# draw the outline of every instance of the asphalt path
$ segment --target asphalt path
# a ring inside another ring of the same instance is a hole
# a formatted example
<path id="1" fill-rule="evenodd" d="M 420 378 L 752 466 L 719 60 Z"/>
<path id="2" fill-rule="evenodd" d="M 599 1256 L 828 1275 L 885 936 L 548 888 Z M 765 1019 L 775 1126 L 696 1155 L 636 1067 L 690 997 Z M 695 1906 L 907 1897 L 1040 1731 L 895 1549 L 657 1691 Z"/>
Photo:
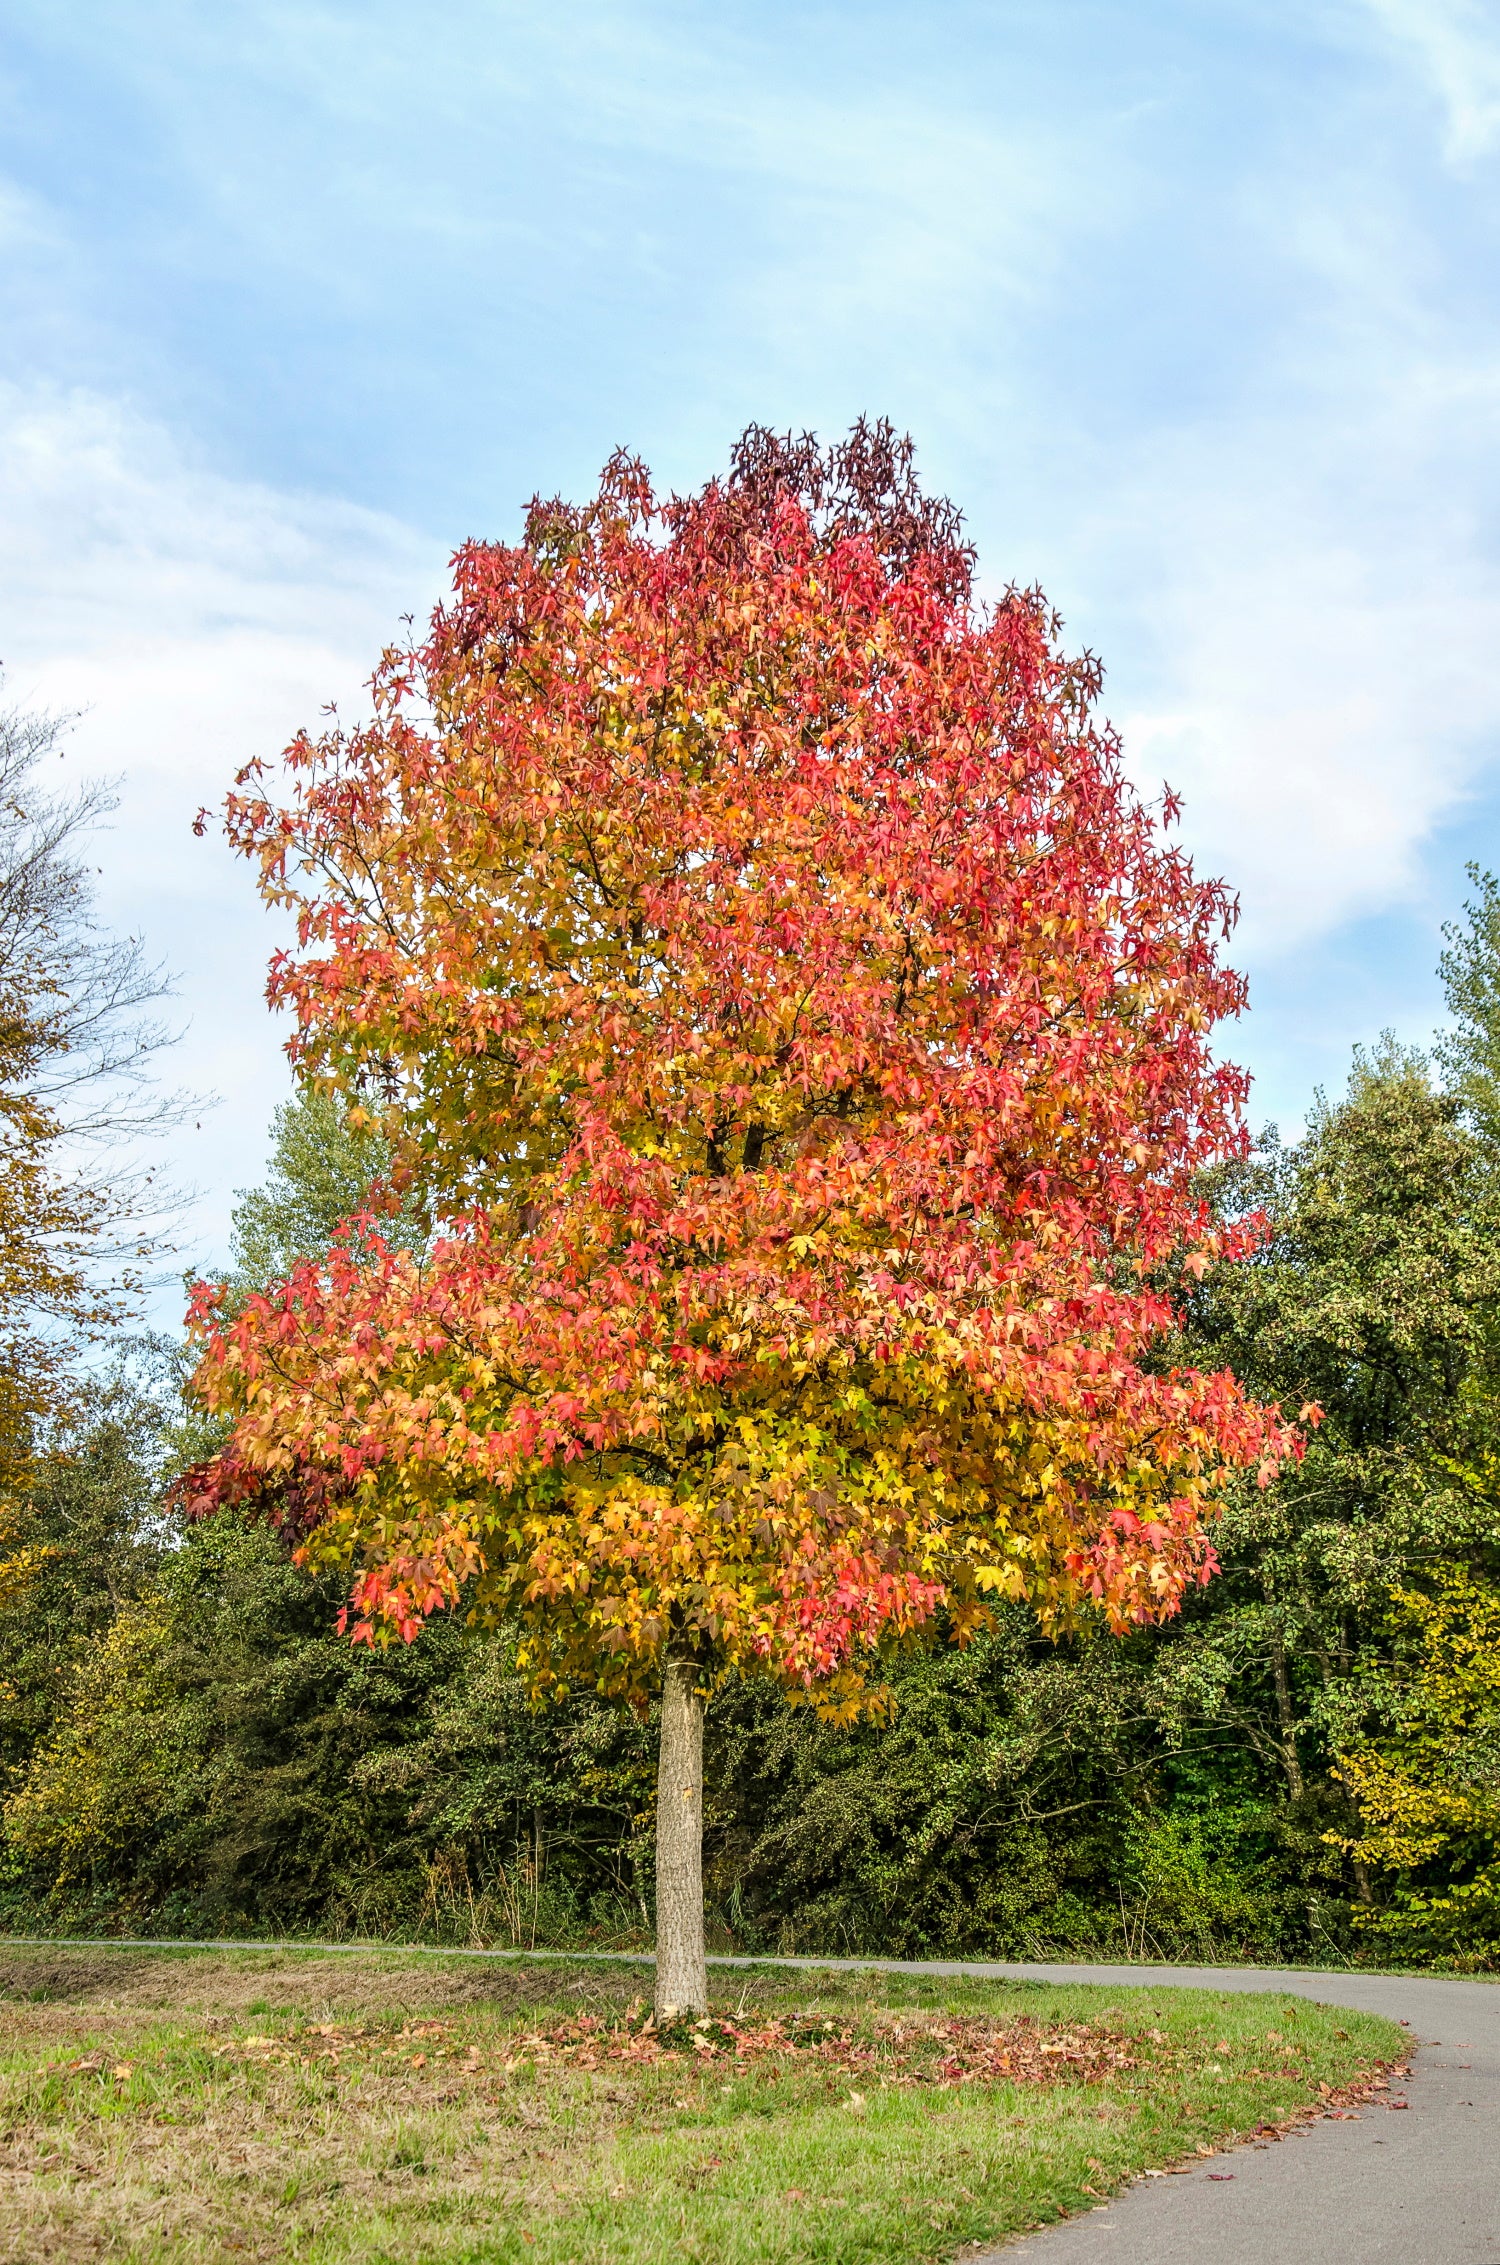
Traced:
<path id="1" fill-rule="evenodd" d="M 1250 2143 L 1185 2174 L 1142 2180 L 1105 2206 L 978 2257 L 970 2253 L 969 2265 L 1330 2265 L 1469 2265 L 1500 2258 L 1500 1986 L 1457 1979 L 1233 1969 L 1068 1965 L 963 1966 L 943 1971 L 1124 1987 L 1168 1985 L 1237 1992 L 1274 1991 L 1378 2013 L 1408 2024 L 1416 2050 L 1411 2077 L 1390 2094 L 1409 2103 L 1404 2111 L 1372 2104 L 1350 2120 L 1319 2119 L 1276 2143 Z"/>
<path id="2" fill-rule="evenodd" d="M 965 2265 L 1473 2265 L 1500 2255 L 1500 1985 L 1456 1979 L 1287 1970 L 802 1958 L 793 1960 L 716 1957 L 709 1964 L 869 1968 L 970 1977 L 1293 1994 L 1326 2004 L 1376 2012 L 1407 2025 L 1414 2048 L 1413 2074 L 1383 2102 L 1343 2120 L 1319 2119 L 1278 2142 L 1250 2142 L 1178 2175 L 1141 2179 L 1110 2204 L 994 2250 L 969 2254 Z M 113 1937 L 106 1947 L 369 1952 L 418 1946 L 292 1942 L 125 1942 Z M 578 1958 L 578 1953 L 504 1953 L 425 1949 L 428 1956 L 495 1959 Z M 647 1964 L 639 1953 L 584 1955 Z M 8 1937 L 15 1945 L 58 1938 Z"/>

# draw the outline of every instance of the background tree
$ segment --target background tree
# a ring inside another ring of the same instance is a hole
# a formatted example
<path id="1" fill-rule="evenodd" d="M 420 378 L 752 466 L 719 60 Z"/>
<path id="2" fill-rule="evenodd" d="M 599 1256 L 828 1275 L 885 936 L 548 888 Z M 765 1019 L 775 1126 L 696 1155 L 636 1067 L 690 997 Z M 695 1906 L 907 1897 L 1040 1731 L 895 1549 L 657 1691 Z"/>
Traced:
<path id="1" fill-rule="evenodd" d="M 161 1486 L 171 1464 L 161 1389 L 164 1361 L 158 1348 L 121 1348 L 101 1373 L 73 1379 L 61 1404 L 27 1431 L 27 1462 L 8 1508 L 0 1564 L 0 1781 L 17 1777 L 67 1701 L 73 1670 L 108 1631 L 117 1613 L 153 1586 L 170 1530 L 161 1502 Z"/>
<path id="2" fill-rule="evenodd" d="M 1472 863 L 1466 870 L 1476 893 L 1465 906 L 1462 919 L 1444 926 L 1445 950 L 1439 965 L 1451 1024 L 1438 1038 L 1436 1051 L 1447 1085 L 1468 1116 L 1490 1156 L 1500 1157 L 1500 881 Z"/>
<path id="3" fill-rule="evenodd" d="M 1383 1873 L 1388 1900 L 1358 1914 L 1364 1930 L 1405 1952 L 1490 1960 L 1500 1943 L 1495 1862 L 1496 1632 L 1500 1627 L 1500 1100 L 1500 891 L 1493 876 L 1470 867 L 1475 895 L 1446 929 L 1441 971 L 1452 1021 L 1436 1042 L 1448 1092 L 1430 1104 L 1447 1112 L 1447 1168 L 1428 1175 L 1432 1215 L 1441 1222 L 1426 1270 L 1408 1265 L 1407 1307 L 1428 1314 L 1427 1370 L 1441 1388 L 1426 1395 L 1436 1416 L 1410 1427 L 1410 1468 L 1402 1493 L 1407 1506 L 1398 1548 L 1385 1553 L 1352 1701 L 1344 1710 L 1336 1780 L 1358 1806 L 1359 1821 L 1327 1836 L 1362 1870 Z"/>
<path id="4" fill-rule="evenodd" d="M 107 791 L 94 785 L 65 796 L 48 790 L 47 773 L 60 751 L 56 719 L 0 711 L 0 1763 L 13 1770 L 48 1723 L 78 1649 L 105 1632 L 114 1608 L 139 1584 L 154 1547 L 157 1515 L 145 1451 L 146 1399 L 127 1361 L 106 1361 L 104 1374 L 79 1374 L 78 1358 L 119 1325 L 151 1242 L 152 1212 L 161 1208 L 148 1171 L 133 1172 L 123 1150 L 170 1114 L 151 1078 L 167 1034 L 150 1012 L 165 986 L 134 940 L 112 938 L 97 925 L 82 851 L 86 836 L 111 807 Z"/>
<path id="5" fill-rule="evenodd" d="M 1241 1266 L 1211 1269 L 1189 1300 L 1180 1357 L 1230 1362 L 1252 1390 L 1317 1401 L 1324 1414 L 1302 1461 L 1284 1469 L 1271 1489 L 1232 1497 L 1218 1532 L 1223 1567 L 1210 1600 L 1194 1601 L 1153 1664 L 1154 1705 L 1178 1757 L 1176 1799 L 1195 1777 L 1221 1806 L 1240 1802 L 1247 1832 L 1280 1843 L 1276 1863 L 1290 1893 L 1302 1897 L 1311 1931 L 1341 1926 L 1336 1906 L 1348 1887 L 1362 1905 L 1376 1893 L 1350 1809 L 1351 1776 L 1338 1763 L 1381 1708 L 1393 1593 L 1442 1575 L 1444 1567 L 1482 1565 L 1500 1540 L 1493 1495 L 1469 1476 L 1494 1432 L 1494 1334 L 1500 1311 L 1500 1213 L 1484 1140 L 1453 1094 L 1436 1089 L 1424 1058 L 1389 1041 L 1356 1061 L 1345 1097 L 1313 1108 L 1304 1140 L 1285 1150 L 1273 1143 L 1225 1177 L 1218 1196 L 1228 1212 L 1259 1206 L 1269 1228 L 1256 1254 Z"/>
<path id="6" fill-rule="evenodd" d="M 1215 951 L 1232 914 L 1125 786 L 1114 738 L 1090 719 L 1098 671 L 1062 656 L 1043 600 L 1020 592 L 981 608 L 952 509 L 923 498 L 889 429 L 860 427 L 841 449 L 747 433 L 727 480 L 658 504 L 639 465 L 617 458 L 589 507 L 535 506 L 519 548 L 469 545 L 426 642 L 382 661 L 369 725 L 293 745 L 284 809 L 247 773 L 228 820 L 273 901 L 296 907 L 303 947 L 274 966 L 271 995 L 295 1011 L 294 1059 L 382 1128 L 398 1186 L 416 1191 L 444 1232 L 420 1254 L 359 1238 L 235 1312 L 209 1288 L 197 1300 L 201 1392 L 235 1423 L 200 1500 L 275 1499 L 306 1527 L 305 1560 L 354 1567 L 355 1633 L 413 1635 L 431 1610 L 464 1599 L 481 1622 L 517 1621 L 535 1685 L 663 1701 L 656 1890 L 661 2008 L 704 2004 L 700 1851 L 702 1694 L 733 1668 L 850 1718 L 869 1700 L 871 1662 L 894 1645 L 986 1626 L 991 1597 L 1023 1598 L 1054 1628 L 1094 1605 L 1120 1629 L 1166 1616 L 1213 1565 L 1205 1524 L 1230 1466 L 1274 1467 L 1290 1438 L 1232 1379 L 1141 1365 L 1173 1309 L 1143 1273 L 1181 1246 L 1208 1262 L 1194 1172 L 1239 1143 L 1240 1073 L 1213 1065 L 1208 1034 L 1243 998 Z"/>
<path id="7" fill-rule="evenodd" d="M 322 1260 L 351 1220 L 373 1209 L 385 1247 L 417 1251 L 424 1241 L 424 1229 L 413 1204 L 392 1204 L 385 1191 L 392 1160 L 388 1142 L 367 1122 L 351 1123 L 347 1107 L 333 1094 L 304 1087 L 276 1109 L 271 1127 L 272 1149 L 268 1176 L 259 1187 L 240 1191 L 233 1213 L 231 1291 L 245 1296 L 287 1276 L 299 1261 Z"/>
<path id="8" fill-rule="evenodd" d="M 1500 1945 L 1500 1584 L 1452 1564 L 1429 1570 L 1423 1588 L 1393 1591 L 1387 1628 L 1389 1654 L 1373 1666 L 1369 1697 L 1380 1726 L 1340 1757 L 1339 1778 L 1359 1807 L 1359 1827 L 1340 1844 L 1360 1862 L 1394 1877 L 1393 1905 L 1363 1914 L 1369 1932 L 1405 1954 L 1458 1956 L 1466 1963 L 1491 1964 Z"/>
<path id="9" fill-rule="evenodd" d="M 170 1036 L 149 1011 L 167 988 L 134 939 L 112 938 L 97 925 L 81 850 L 83 839 L 111 808 L 109 791 L 95 784 L 67 796 L 47 791 L 44 772 L 58 754 L 62 728 L 55 718 L 0 711 L 0 1494 L 13 1493 L 29 1454 L 33 1425 L 54 1405 L 75 1331 L 116 1322 L 150 1242 L 150 1214 L 160 1206 L 149 1171 L 131 1171 L 121 1147 L 171 1113 L 152 1081 L 156 1057 Z"/>

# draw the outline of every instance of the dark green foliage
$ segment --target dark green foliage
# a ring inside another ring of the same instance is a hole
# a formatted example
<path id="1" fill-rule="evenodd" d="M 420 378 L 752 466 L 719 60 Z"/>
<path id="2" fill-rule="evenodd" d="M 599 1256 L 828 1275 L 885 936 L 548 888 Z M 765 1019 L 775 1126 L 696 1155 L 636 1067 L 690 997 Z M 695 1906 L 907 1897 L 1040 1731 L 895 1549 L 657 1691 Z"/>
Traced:
<path id="1" fill-rule="evenodd" d="M 198 1531 L 163 1563 L 156 1586 L 120 1610 L 109 1636 L 81 1659 L 51 1736 L 41 1744 L 8 1813 L 16 1892 L 73 1921 L 106 1913 L 157 1932 L 479 1933 L 524 1938 L 640 1910 L 633 1859 L 635 1811 L 649 1791 L 643 1739 L 633 1722 L 600 1705 L 542 1717 L 529 1710 L 505 1645 L 442 1622 L 411 1648 L 358 1649 L 334 1632 L 338 1595 L 293 1567 L 272 1536 L 226 1514 Z"/>
<path id="2" fill-rule="evenodd" d="M 731 1687 L 710 1711 L 710 1887 L 736 1936 L 748 1945 L 786 1950 L 850 1950 L 886 1942 L 895 1953 L 922 1955 L 1020 1946 L 1059 1927 L 1059 1898 L 1079 1916 L 1105 1892 L 1134 1803 L 1148 1793 L 1134 1723 L 1139 1694 L 1117 1648 L 1106 1638 L 1053 1650 L 1014 1611 L 1002 1631 L 967 1648 L 923 1655 L 897 1670 L 895 1720 L 840 1732 L 752 1685 Z"/>
<path id="3" fill-rule="evenodd" d="M 50 1728 L 74 1667 L 107 1631 L 117 1613 L 154 1582 L 168 1528 L 159 1498 L 171 1451 L 158 1387 L 166 1356 L 159 1346 L 126 1346 L 118 1363 L 102 1377 L 82 1379 L 38 1439 L 28 1482 L 7 1521 L 0 1573 L 0 1769 L 10 1781 Z"/>
<path id="4" fill-rule="evenodd" d="M 1487 1372 L 1500 1295 L 1500 1243 L 1479 1141 L 1463 1126 L 1455 1100 L 1433 1089 L 1421 1059 L 1390 1047 L 1357 1064 L 1344 1102 L 1319 1108 L 1302 1145 L 1262 1156 L 1223 1191 L 1236 1209 L 1263 1208 L 1272 1228 L 1256 1259 L 1212 1273 L 1190 1305 L 1182 1348 L 1193 1358 L 1232 1367 L 1257 1394 L 1322 1407 L 1304 1459 L 1267 1492 L 1244 1487 L 1221 1527 L 1222 1574 L 1163 1644 L 1160 1679 L 1179 1720 L 1222 1723 L 1283 1779 L 1290 1802 L 1302 1804 L 1362 1702 L 1353 1675 L 1362 1644 L 1386 1610 L 1389 1588 L 1421 1564 L 1490 1542 L 1495 1513 L 1453 1480 L 1453 1469 L 1488 1423 Z"/>
<path id="5" fill-rule="evenodd" d="M 710 1714 L 709 1886 L 726 1934 L 739 1948 L 928 1955 L 1063 1956 L 1129 1949 L 1158 1956 L 1269 1956 L 1306 1936 L 1305 1900 L 1288 1888 L 1277 1805 L 1256 1790 L 1254 1771 L 1195 1769 L 1163 1734 L 1154 1637 L 1119 1644 L 1102 1631 L 1053 1647 L 1014 1608 L 991 1638 L 901 1663 L 893 1676 L 895 1720 L 839 1732 L 744 1685 L 720 1693 Z"/>

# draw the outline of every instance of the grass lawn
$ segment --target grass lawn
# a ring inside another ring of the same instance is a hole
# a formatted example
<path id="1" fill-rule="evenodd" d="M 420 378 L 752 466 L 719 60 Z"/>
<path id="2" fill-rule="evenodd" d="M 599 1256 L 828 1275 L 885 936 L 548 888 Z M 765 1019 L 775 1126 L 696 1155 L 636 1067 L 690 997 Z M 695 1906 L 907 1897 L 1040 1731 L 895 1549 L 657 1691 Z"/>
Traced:
<path id="1" fill-rule="evenodd" d="M 660 2037 L 649 2023 L 646 1967 L 444 1959 L 417 1954 L 0 1948 L 0 2260 L 293 2261 L 304 2265 L 574 2265 L 918 2265 L 1093 2206 L 1130 2178 L 1209 2151 L 1365 2081 L 1403 2053 L 1402 2032 L 1379 2018 L 1284 1998 L 1146 1987 L 1114 1990 L 776 1969 L 716 1970 L 714 2020 Z"/>

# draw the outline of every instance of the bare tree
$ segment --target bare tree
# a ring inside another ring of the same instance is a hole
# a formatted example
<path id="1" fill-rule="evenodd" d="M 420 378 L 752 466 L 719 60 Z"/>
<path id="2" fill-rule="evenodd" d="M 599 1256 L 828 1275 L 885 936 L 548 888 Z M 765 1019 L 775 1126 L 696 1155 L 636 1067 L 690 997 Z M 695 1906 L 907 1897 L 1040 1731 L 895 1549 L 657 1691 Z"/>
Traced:
<path id="1" fill-rule="evenodd" d="M 164 971 L 149 961 L 139 939 L 109 934 L 97 916 L 84 848 L 88 834 L 116 804 L 111 788 L 95 781 L 65 795 L 48 789 L 42 768 L 57 754 L 65 725 L 57 716 L 0 709 L 0 1365 L 6 1376 L 0 1395 L 31 1405 L 56 1367 L 60 1334 L 117 1320 L 148 1256 L 158 1246 L 170 1207 L 150 1166 L 132 1167 L 128 1151 L 139 1137 L 175 1120 L 182 1097 L 163 1097 L 156 1082 L 158 1058 L 176 1035 L 155 1012 L 170 988 Z"/>

